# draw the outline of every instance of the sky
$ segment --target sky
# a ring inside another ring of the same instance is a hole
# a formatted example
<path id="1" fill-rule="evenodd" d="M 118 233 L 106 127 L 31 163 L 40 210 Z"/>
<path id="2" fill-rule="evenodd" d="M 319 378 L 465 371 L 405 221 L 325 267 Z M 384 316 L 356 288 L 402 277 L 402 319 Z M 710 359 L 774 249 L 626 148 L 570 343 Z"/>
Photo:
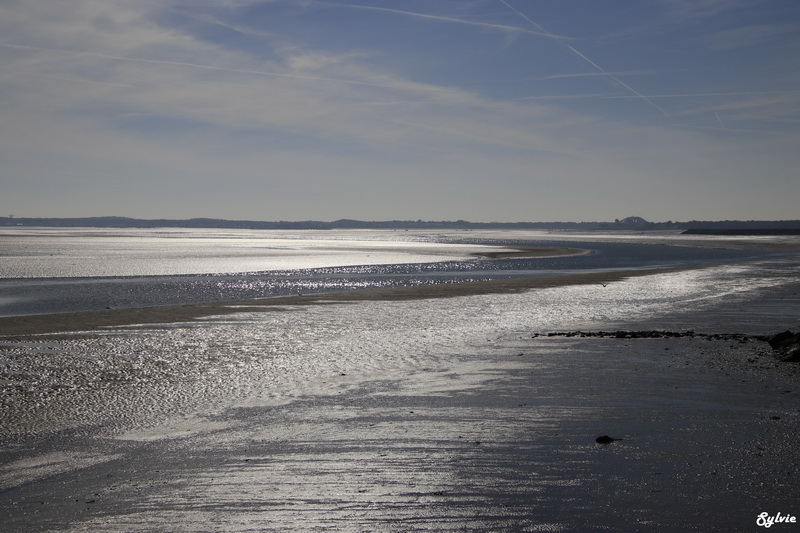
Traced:
<path id="1" fill-rule="evenodd" d="M 22 217 L 129 216 L 139 218 L 221 218 L 239 220 L 335 220 L 604 221 L 635 215 L 653 221 L 800 219 L 800 2 L 793 0 L 37 0 L 0 0 L 0 215 Z"/>

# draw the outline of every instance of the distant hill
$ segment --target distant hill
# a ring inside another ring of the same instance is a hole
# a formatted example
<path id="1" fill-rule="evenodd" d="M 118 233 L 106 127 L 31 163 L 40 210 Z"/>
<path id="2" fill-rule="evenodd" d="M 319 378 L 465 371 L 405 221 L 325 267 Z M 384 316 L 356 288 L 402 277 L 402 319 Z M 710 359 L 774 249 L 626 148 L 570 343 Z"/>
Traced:
<path id="1" fill-rule="evenodd" d="M 0 217 L 0 226 L 68 227 L 123 228 L 192 228 L 265 229 L 309 229 L 322 230 L 345 229 L 523 229 L 550 230 L 635 230 L 640 231 L 663 230 L 686 230 L 691 233 L 714 232 L 729 234 L 764 234 L 768 232 L 784 234 L 797 234 L 800 230 L 800 220 L 780 221 L 724 221 L 650 222 L 639 216 L 632 216 L 612 222 L 471 222 L 463 220 L 449 221 L 398 220 L 386 221 L 365 221 L 345 219 L 330 222 L 316 221 L 258 221 L 197 218 L 180 220 L 166 219 L 141 219 L 113 216 L 77 218 L 40 218 Z"/>

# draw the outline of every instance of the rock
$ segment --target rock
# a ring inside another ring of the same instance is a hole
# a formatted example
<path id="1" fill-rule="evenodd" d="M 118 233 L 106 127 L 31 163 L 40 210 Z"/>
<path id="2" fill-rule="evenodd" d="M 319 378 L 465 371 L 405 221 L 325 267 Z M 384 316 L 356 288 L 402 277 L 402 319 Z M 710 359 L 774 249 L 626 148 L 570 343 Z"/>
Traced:
<path id="1" fill-rule="evenodd" d="M 800 332 L 787 331 L 773 335 L 762 335 L 752 336 L 740 333 L 700 333 L 690 330 L 680 332 L 676 331 L 662 331 L 658 330 L 636 331 L 619 330 L 612 332 L 601 331 L 593 332 L 576 331 L 566 332 L 550 332 L 545 335 L 549 337 L 589 337 L 627 339 L 670 338 L 703 338 L 714 341 L 736 341 L 740 343 L 748 343 L 754 341 L 768 342 L 775 352 L 775 357 L 779 360 L 785 362 L 800 362 Z M 534 334 L 534 338 L 540 335 Z"/>
<path id="2" fill-rule="evenodd" d="M 776 353 L 776 357 L 783 362 L 800 362 L 800 333 L 795 333 L 790 331 L 786 331 L 768 338 L 767 341 Z"/>
<path id="3" fill-rule="evenodd" d="M 800 343 L 800 334 L 789 331 L 785 331 L 769 338 L 768 342 L 774 350 L 780 350 L 787 346 L 791 344 L 796 344 Z"/>
<path id="4" fill-rule="evenodd" d="M 786 362 L 800 362 L 800 344 L 792 344 L 782 349 L 781 361 Z"/>

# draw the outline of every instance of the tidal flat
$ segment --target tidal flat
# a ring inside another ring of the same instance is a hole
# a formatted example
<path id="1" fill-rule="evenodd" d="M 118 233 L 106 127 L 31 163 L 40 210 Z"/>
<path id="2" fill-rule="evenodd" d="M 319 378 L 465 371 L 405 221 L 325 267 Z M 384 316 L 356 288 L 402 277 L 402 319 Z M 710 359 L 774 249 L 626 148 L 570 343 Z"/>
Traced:
<path id="1" fill-rule="evenodd" d="M 219 302 L 169 320 L 138 321 L 135 313 L 115 322 L 90 324 L 77 314 L 47 330 L 14 331 L 7 316 L 0 345 L 4 376 L 2 449 L 0 453 L 0 506 L 4 531 L 414 531 L 593 531 L 724 531 L 754 529 L 760 513 L 798 515 L 800 392 L 798 365 L 778 361 L 768 343 L 711 335 L 716 333 L 762 335 L 800 327 L 800 285 L 797 258 L 789 255 L 752 263 L 568 274 L 557 276 L 290 297 L 267 301 Z M 567 336 L 559 332 L 656 330 L 710 334 L 656 338 Z M 167 305 L 157 313 L 181 312 Z"/>

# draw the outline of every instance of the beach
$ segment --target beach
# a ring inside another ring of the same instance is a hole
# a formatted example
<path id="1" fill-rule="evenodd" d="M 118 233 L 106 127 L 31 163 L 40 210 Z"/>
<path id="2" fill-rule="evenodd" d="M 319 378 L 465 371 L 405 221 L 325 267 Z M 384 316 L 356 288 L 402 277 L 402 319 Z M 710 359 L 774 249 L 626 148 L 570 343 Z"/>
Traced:
<path id="1" fill-rule="evenodd" d="M 744 265 L 606 272 L 152 308 L 0 319 L 5 349 L 48 354 L 50 367 L 39 369 L 43 378 L 58 369 L 61 392 L 6 413 L 0 480 L 3 531 L 757 531 L 759 515 L 799 516 L 800 373 L 797 364 L 780 362 L 768 344 L 755 337 L 800 327 L 800 284 L 794 264 L 777 263 L 770 274 L 754 279 Z M 81 388 L 78 360 L 104 368 L 103 381 Z M 582 336 L 573 332 L 601 330 L 633 332 L 657 330 L 681 334 L 648 338 L 632 335 Z M 728 284 L 725 298 L 704 296 L 687 288 L 709 282 Z M 168 352 L 181 361 L 157 374 L 151 358 Z M 770 530 L 796 530 L 796 523 L 778 522 Z M 663 294 L 676 298 L 664 313 Z M 289 337 L 277 345 L 280 330 Z"/>

